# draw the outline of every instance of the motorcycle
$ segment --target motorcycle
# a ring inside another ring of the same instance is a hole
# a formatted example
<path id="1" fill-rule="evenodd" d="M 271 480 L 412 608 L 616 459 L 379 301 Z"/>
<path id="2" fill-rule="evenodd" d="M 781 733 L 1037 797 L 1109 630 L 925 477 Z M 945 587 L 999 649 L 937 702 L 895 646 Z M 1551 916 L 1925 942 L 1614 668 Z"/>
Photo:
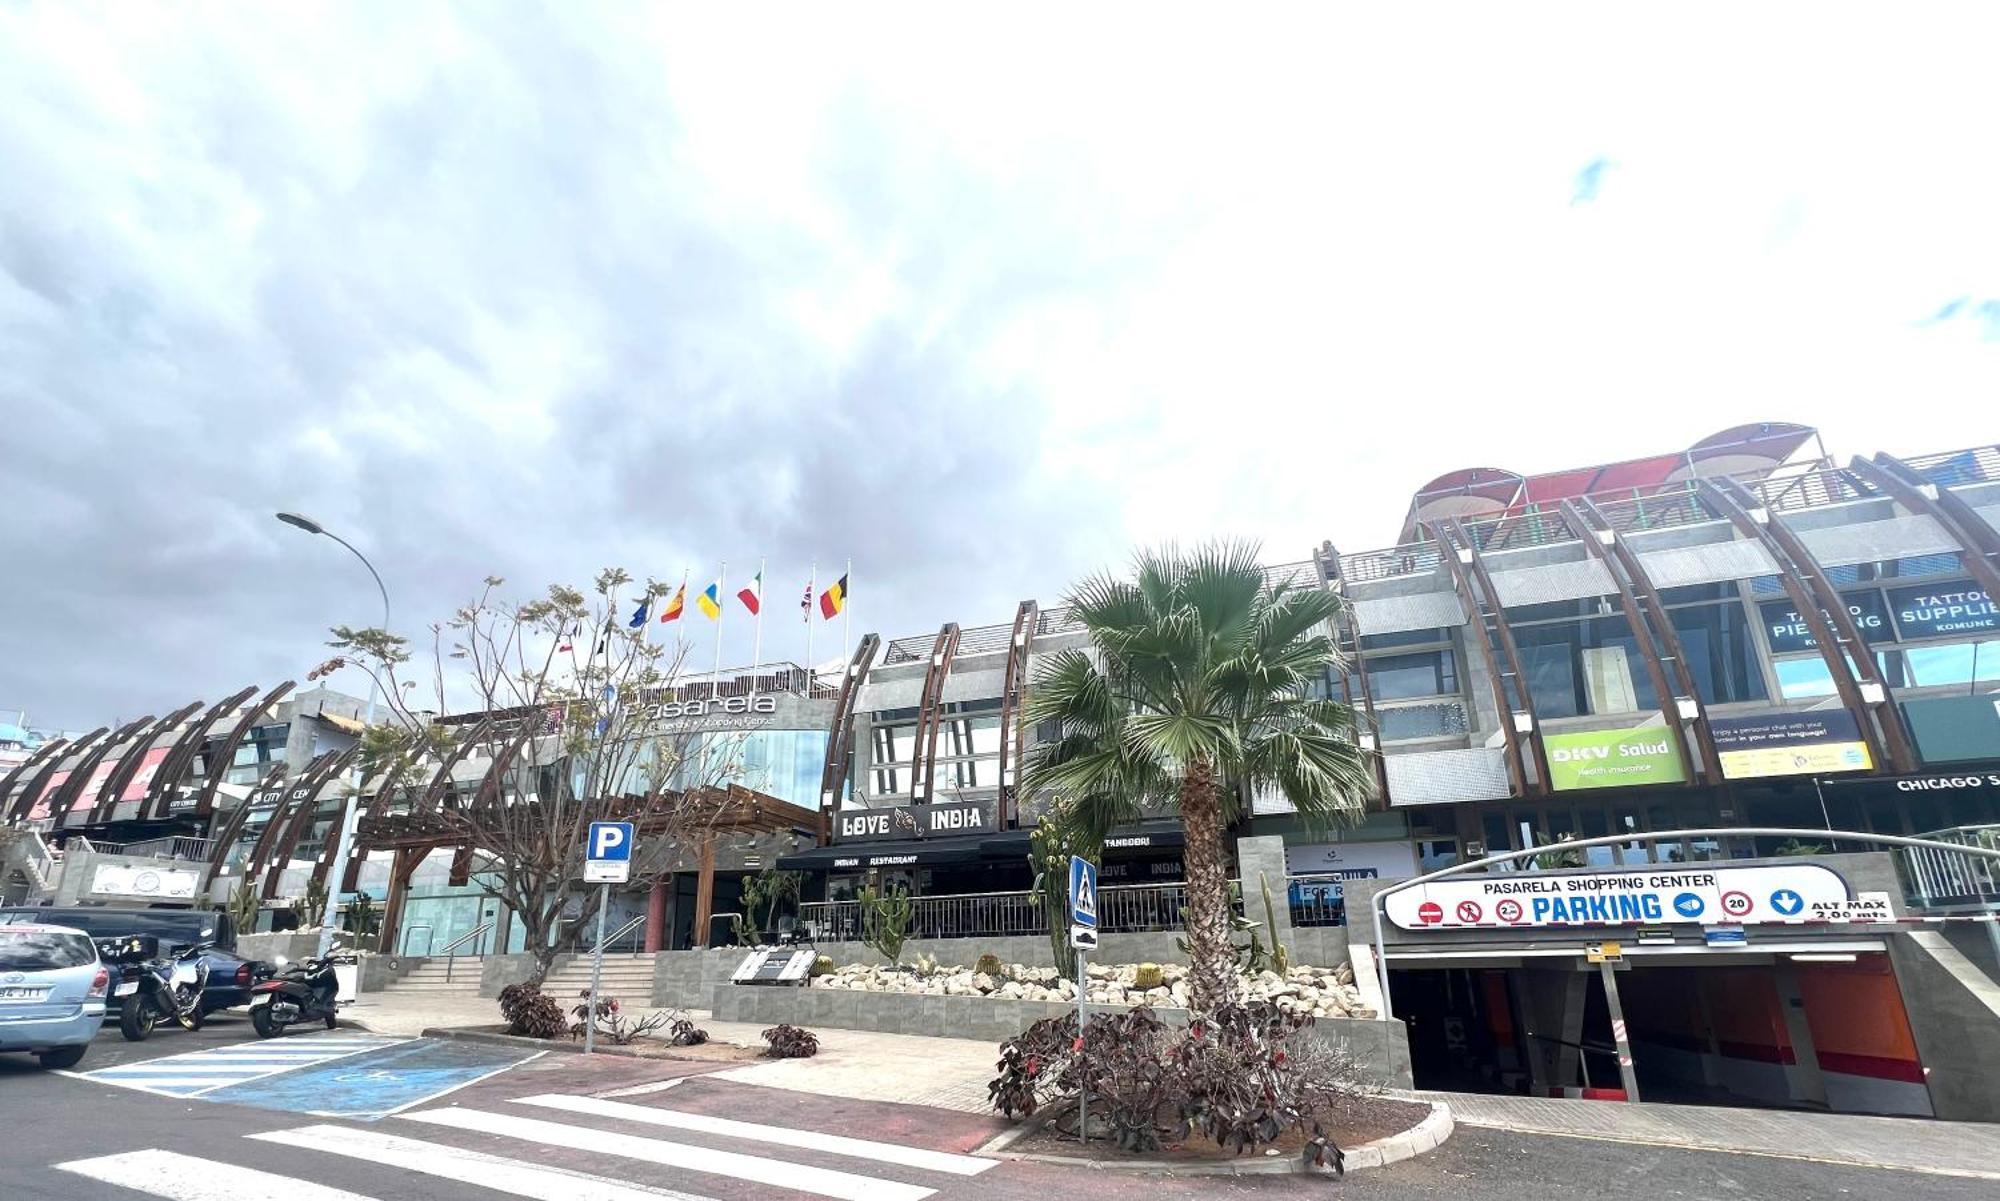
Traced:
<path id="1" fill-rule="evenodd" d="M 99 957 L 119 974 L 111 990 L 111 1000 L 117 1006 L 119 1027 L 126 1040 L 141 1041 L 148 1037 L 162 1018 L 169 1018 L 186 1030 L 197 1031 L 203 1022 L 202 1001 L 210 970 L 203 954 L 215 946 L 212 942 L 192 945 L 170 955 L 162 954 L 156 936 L 134 936 L 98 941 Z"/>
<path id="2" fill-rule="evenodd" d="M 336 963 L 353 962 L 352 956 L 336 954 L 321 958 L 309 958 L 297 964 L 288 964 L 281 958 L 276 961 L 280 971 L 274 976 L 252 986 L 249 1015 L 258 1037 L 269 1038 L 282 1034 L 286 1026 L 299 1022 L 321 1020 L 329 1031 L 337 1027 L 339 981 L 335 969 Z"/>

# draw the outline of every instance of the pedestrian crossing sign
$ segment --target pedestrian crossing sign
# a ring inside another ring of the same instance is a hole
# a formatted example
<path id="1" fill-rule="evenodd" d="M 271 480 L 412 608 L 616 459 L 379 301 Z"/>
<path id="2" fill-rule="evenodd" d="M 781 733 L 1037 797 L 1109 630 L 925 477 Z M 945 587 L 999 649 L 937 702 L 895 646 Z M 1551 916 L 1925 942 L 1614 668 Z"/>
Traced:
<path id="1" fill-rule="evenodd" d="M 1095 929 L 1098 924 L 1097 895 L 1097 866 L 1079 856 L 1072 856 L 1070 867 L 1069 896 L 1071 905 L 1073 926 Z"/>

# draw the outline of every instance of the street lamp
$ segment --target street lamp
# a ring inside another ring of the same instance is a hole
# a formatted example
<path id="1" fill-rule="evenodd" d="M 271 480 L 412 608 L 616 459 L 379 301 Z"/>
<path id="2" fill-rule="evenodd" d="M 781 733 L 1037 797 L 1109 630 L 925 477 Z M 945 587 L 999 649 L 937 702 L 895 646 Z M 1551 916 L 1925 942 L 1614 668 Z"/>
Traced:
<path id="1" fill-rule="evenodd" d="M 329 954 L 342 883 L 345 878 L 361 809 L 365 770 L 357 759 L 353 784 L 355 791 L 353 802 L 345 808 L 332 868 L 333 873 L 323 912 L 320 916 L 321 932 L 318 954 L 322 958 Z M 353 554 L 366 567 L 377 586 L 383 605 L 382 629 L 386 632 L 392 622 L 388 595 L 378 572 L 362 552 L 312 519 L 297 513 L 280 512 L 275 515 L 279 521 L 310 534 L 329 537 Z M 371 687 L 363 726 L 373 726 L 378 685 L 371 672 Z"/>

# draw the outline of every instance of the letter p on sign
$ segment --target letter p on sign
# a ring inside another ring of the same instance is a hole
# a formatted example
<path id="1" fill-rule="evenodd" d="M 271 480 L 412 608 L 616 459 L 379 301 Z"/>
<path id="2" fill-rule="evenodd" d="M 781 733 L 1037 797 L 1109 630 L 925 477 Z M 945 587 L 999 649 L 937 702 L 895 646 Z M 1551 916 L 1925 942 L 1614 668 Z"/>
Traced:
<path id="1" fill-rule="evenodd" d="M 623 883 L 629 879 L 630 861 L 635 842 L 633 824 L 626 822 L 592 822 L 588 832 L 584 880 L 589 883 Z"/>

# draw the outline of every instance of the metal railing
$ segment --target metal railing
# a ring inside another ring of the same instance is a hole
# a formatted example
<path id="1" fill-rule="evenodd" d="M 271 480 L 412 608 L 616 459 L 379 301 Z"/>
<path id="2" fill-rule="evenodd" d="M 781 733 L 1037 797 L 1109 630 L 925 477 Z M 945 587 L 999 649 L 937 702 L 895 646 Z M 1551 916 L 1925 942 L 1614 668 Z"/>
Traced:
<path id="1" fill-rule="evenodd" d="M 1287 877 L 1287 896 L 1291 924 L 1295 927 L 1336 927 L 1346 925 L 1344 893 L 1345 877 L 1338 873 L 1322 873 Z"/>
<path id="2" fill-rule="evenodd" d="M 36 890 L 34 900 L 53 892 L 55 875 L 60 866 L 60 856 L 49 847 L 38 832 L 26 831 L 25 843 L 28 854 L 23 863 L 28 875 Z"/>
<path id="3" fill-rule="evenodd" d="M 480 939 L 494 928 L 494 923 L 486 922 L 447 943 L 437 954 L 446 958 L 446 981 L 451 982 L 456 960 L 460 956 L 456 954 L 457 948 L 474 939 Z M 483 958 L 483 949 L 476 945 L 469 958 Z"/>
<path id="4" fill-rule="evenodd" d="M 629 919 L 604 937 L 601 944 L 607 953 L 613 953 L 619 942 L 645 925 L 648 917 L 644 912 Z M 643 939 L 635 937 L 632 941 L 631 953 L 637 954 L 640 950 Z"/>
<path id="5" fill-rule="evenodd" d="M 1932 909 L 1968 909 L 2000 911 L 2000 863 L 1983 855 L 1954 852 L 1934 847 L 1902 847 L 1897 854 L 1907 899 L 1913 907 Z M 1916 836 L 1929 841 L 2000 850 L 2000 824 L 1957 827 Z"/>
<path id="6" fill-rule="evenodd" d="M 1040 936 L 1048 934 L 1047 914 L 1041 902 L 1025 891 L 911 897 L 911 917 L 906 937 L 926 939 L 1026 936 Z M 1099 930 L 1105 934 L 1181 930 L 1181 912 L 1187 905 L 1185 881 L 1153 884 L 1105 886 L 1098 893 Z M 803 903 L 800 919 L 817 941 L 859 941 L 862 936 L 862 906 L 857 900 Z"/>
<path id="7" fill-rule="evenodd" d="M 1963 484 L 2000 480 L 2000 445 L 1987 445 L 1960 450 L 1905 457 L 1904 462 L 1932 482 L 1948 487 Z"/>
<path id="8" fill-rule="evenodd" d="M 127 855 L 180 860 L 207 860 L 213 848 L 212 839 L 190 836 L 170 836 L 141 842 L 124 844 L 120 853 Z"/>

